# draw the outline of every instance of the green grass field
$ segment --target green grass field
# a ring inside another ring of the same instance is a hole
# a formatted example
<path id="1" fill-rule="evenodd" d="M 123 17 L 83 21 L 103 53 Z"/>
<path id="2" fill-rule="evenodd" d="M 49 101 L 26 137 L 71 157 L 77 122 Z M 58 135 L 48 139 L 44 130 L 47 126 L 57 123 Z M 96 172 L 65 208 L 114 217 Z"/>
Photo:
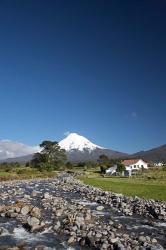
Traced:
<path id="1" fill-rule="evenodd" d="M 161 173 L 156 174 L 155 179 L 151 178 L 147 178 L 147 175 L 138 178 L 134 177 L 130 178 L 116 177 L 88 177 L 90 178 L 84 177 L 80 179 L 86 184 L 91 185 L 96 187 L 101 188 L 106 191 L 111 191 L 116 193 L 120 193 L 124 194 L 128 196 L 138 196 L 143 198 L 159 200 L 164 200 L 166 201 L 166 171 L 161 171 L 165 173 Z M 150 174 L 149 172 L 148 177 L 152 176 L 151 172 Z"/>

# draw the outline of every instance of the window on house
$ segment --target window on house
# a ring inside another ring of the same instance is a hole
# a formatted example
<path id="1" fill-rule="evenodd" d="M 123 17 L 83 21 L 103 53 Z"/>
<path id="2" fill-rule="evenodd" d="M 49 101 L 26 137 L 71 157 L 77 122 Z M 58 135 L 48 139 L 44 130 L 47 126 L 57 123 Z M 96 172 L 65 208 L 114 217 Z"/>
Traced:
<path id="1" fill-rule="evenodd" d="M 136 165 L 134 165 L 134 168 L 136 168 Z"/>

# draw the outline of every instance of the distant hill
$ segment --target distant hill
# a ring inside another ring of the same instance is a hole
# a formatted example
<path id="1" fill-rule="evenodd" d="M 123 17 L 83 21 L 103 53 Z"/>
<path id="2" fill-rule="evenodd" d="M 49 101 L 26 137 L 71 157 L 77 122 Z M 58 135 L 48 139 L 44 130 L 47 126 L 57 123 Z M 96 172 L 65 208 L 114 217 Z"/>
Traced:
<path id="1" fill-rule="evenodd" d="M 10 163 L 15 162 L 22 163 L 23 164 L 28 162 L 32 160 L 33 156 L 33 154 L 29 154 L 31 155 L 20 156 L 22 157 L 9 158 L 1 160 L 0 159 L 0 163 L 7 162 L 5 163 Z"/>
<path id="2" fill-rule="evenodd" d="M 151 149 L 152 150 L 142 151 L 138 152 L 131 155 L 130 154 L 130 158 L 141 158 L 148 161 L 159 162 L 166 162 L 166 144 L 162 145 L 162 146 Z"/>

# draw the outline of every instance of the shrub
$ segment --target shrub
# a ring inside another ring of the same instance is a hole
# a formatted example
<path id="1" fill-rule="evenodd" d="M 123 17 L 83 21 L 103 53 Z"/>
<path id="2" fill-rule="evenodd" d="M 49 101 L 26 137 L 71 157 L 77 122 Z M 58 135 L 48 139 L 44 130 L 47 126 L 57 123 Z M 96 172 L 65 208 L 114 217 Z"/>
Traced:
<path id="1" fill-rule="evenodd" d="M 101 174 L 105 174 L 106 172 L 107 167 L 102 165 L 101 167 L 100 165 L 100 170 Z"/>

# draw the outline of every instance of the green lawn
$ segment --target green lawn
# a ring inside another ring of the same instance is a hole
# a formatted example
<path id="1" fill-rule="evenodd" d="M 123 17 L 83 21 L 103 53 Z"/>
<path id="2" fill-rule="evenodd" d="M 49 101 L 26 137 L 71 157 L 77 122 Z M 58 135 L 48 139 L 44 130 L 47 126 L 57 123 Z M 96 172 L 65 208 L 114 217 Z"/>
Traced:
<path id="1" fill-rule="evenodd" d="M 99 177 L 97 178 L 81 178 L 84 182 L 86 184 L 94 186 L 100 188 L 104 189 L 103 190 L 115 192 L 124 194 L 128 196 L 137 196 L 150 199 L 165 200 L 166 202 L 166 181 L 164 180 L 159 181 L 159 180 L 153 181 L 155 180 L 149 180 L 129 178 L 119 178 L 121 177 L 110 178 L 106 177 L 106 178 Z"/>

